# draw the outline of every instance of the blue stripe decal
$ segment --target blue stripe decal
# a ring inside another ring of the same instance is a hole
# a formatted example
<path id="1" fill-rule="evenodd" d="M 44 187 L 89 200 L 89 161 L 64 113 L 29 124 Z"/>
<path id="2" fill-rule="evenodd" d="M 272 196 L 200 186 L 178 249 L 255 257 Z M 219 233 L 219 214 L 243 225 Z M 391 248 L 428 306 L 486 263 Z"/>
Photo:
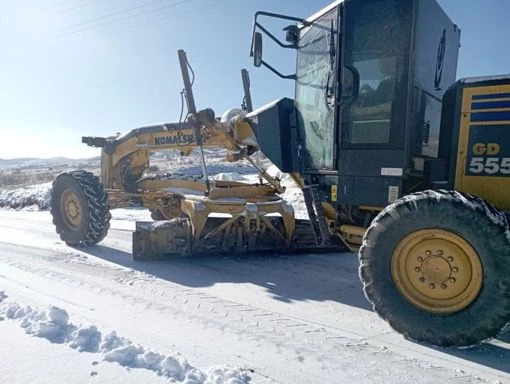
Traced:
<path id="1" fill-rule="evenodd" d="M 495 98 L 505 98 L 510 97 L 510 93 L 499 93 L 497 94 L 493 94 L 477 95 L 473 95 L 472 98 L 474 100 L 497 99 Z"/>
<path id="2" fill-rule="evenodd" d="M 471 109 L 474 110 L 492 109 L 501 108 L 510 108 L 510 100 L 508 101 L 502 101 L 482 102 L 472 103 L 471 105 Z"/>
<path id="3" fill-rule="evenodd" d="M 499 121 L 510 121 L 510 111 L 505 111 L 507 112 L 481 112 L 473 113 L 472 112 L 470 121 L 475 122 Z"/>

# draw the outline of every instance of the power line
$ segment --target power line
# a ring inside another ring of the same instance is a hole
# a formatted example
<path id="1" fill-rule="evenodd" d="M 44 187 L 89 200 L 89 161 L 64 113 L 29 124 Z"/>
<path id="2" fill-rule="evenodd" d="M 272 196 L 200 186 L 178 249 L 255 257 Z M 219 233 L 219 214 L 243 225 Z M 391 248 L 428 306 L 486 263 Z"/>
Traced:
<path id="1" fill-rule="evenodd" d="M 115 12 L 95 18 L 91 19 L 75 24 L 55 29 L 50 31 L 45 34 L 46 35 L 65 30 L 70 29 L 81 26 L 87 24 L 102 20 L 121 14 L 130 12 L 134 10 L 143 8 L 163 1 L 165 0 L 156 0 L 148 3 L 142 4 L 132 7 Z"/>
<path id="2" fill-rule="evenodd" d="M 64 0 L 56 3 L 52 6 L 27 13 L 16 18 L 9 23 L 7 30 L 11 30 L 15 28 L 18 22 L 24 21 L 28 21 L 47 18 L 52 15 L 56 15 L 61 14 L 74 9 L 79 8 L 100 0 L 93 0 L 90 3 L 89 0 L 85 0 L 85 2 L 81 4 L 75 5 L 71 7 L 60 10 L 57 9 L 63 5 L 77 1 L 77 0 L 68 0 Z M 84 0 L 78 0 L 79 2 Z"/>
<path id="3" fill-rule="evenodd" d="M 161 17 L 153 19 L 146 20 L 142 22 L 133 24 L 120 28 L 113 29 L 104 31 L 106 33 L 111 33 L 120 32 L 131 29 L 151 24 L 168 19 L 186 14 L 194 13 L 201 10 L 213 7 L 231 0 L 220 0 L 213 3 L 202 6 L 185 11 L 174 13 Z M 87 36 L 81 37 L 73 40 L 67 41 L 66 44 L 71 44 L 88 38 L 93 35 L 89 35 Z"/>
<path id="4" fill-rule="evenodd" d="M 194 13 L 198 11 L 212 7 L 231 0 L 220 0 L 213 3 L 199 7 L 177 13 L 170 14 L 165 16 L 153 19 L 147 20 L 146 21 L 134 24 L 121 28 L 110 30 L 104 31 L 108 33 L 113 32 L 117 32 L 137 27 L 164 20 L 185 14 Z"/>
<path id="5" fill-rule="evenodd" d="M 75 0 L 63 0 L 65 1 L 60 1 L 56 3 L 49 7 L 44 8 L 40 8 L 31 12 L 25 13 L 25 14 L 15 18 L 5 25 L 8 26 L 7 30 L 11 30 L 16 26 L 18 22 L 31 20 L 43 17 L 45 17 L 49 14 L 55 9 L 62 5 L 74 2 Z"/>
<path id="6" fill-rule="evenodd" d="M 171 8 L 185 3 L 189 3 L 197 0 L 182 0 L 177 2 L 157 8 L 143 12 L 140 12 L 132 15 L 117 19 L 94 25 L 77 30 L 66 33 L 52 37 L 53 39 L 60 38 L 78 33 L 106 25 L 107 25 L 134 18 L 139 16 L 156 12 L 165 9 Z"/>
<path id="7" fill-rule="evenodd" d="M 99 0 L 94 0 L 88 1 L 88 0 L 84 2 L 84 3 L 76 5 L 72 7 L 66 8 L 62 10 L 52 13 L 52 15 L 59 15 L 67 12 L 72 11 L 79 8 L 90 5 L 96 2 L 101 1 Z"/>
<path id="8" fill-rule="evenodd" d="M 45 14 L 52 11 L 52 10 L 68 3 L 70 3 L 75 1 L 77 0 L 63 0 L 65 1 L 60 1 L 56 3 L 49 7 L 43 8 L 41 8 L 38 10 L 33 11 L 21 16 L 21 19 L 29 19 L 34 18 L 31 16 L 35 16 L 38 14 Z"/>

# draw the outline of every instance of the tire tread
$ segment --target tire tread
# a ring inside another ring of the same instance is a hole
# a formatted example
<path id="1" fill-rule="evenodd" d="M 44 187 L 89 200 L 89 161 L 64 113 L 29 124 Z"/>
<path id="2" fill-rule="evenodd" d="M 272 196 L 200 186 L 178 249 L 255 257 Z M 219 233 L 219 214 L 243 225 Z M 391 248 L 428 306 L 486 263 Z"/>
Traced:
<path id="1" fill-rule="evenodd" d="M 365 234 L 359 254 L 360 262 L 359 272 L 367 299 L 372 303 L 374 310 L 396 330 L 413 340 L 424 341 L 437 345 L 463 347 L 477 345 L 483 341 L 497 336 L 510 323 L 510 232 L 506 216 L 491 204 L 478 197 L 456 191 L 430 190 L 407 195 L 384 209 L 374 220 Z M 391 258 L 394 248 L 400 239 L 412 231 L 432 227 L 446 229 L 457 233 L 467 240 L 478 251 L 484 270 L 484 280 L 480 294 L 467 308 L 450 315 L 436 315 L 422 311 L 407 302 L 400 294 L 393 283 L 391 275 Z"/>
<path id="2" fill-rule="evenodd" d="M 52 221 L 55 226 L 57 234 L 59 234 L 61 239 L 70 245 L 81 246 L 90 246 L 96 244 L 105 238 L 109 228 L 111 216 L 109 208 L 108 196 L 103 187 L 98 177 L 90 172 L 82 170 L 60 173 L 53 182 L 51 196 L 52 200 L 58 198 L 56 195 L 61 188 L 65 188 L 65 185 L 69 183 L 69 179 L 75 180 L 82 192 L 85 198 L 83 204 L 87 206 L 86 228 L 82 239 L 78 241 L 70 239 L 64 225 L 62 225 L 61 212 L 59 212 L 58 204 L 51 204 Z"/>

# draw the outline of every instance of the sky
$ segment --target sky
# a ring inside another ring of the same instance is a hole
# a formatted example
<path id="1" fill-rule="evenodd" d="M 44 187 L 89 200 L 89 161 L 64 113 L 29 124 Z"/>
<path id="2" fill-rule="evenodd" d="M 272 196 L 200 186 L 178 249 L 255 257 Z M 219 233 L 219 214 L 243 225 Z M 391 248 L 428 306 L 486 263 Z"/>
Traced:
<path id="1" fill-rule="evenodd" d="M 99 150 L 81 145 L 81 136 L 109 136 L 154 123 L 178 121 L 181 106 L 180 93 L 183 86 L 177 56 L 177 49 L 184 49 L 195 74 L 194 93 L 198 109 L 212 107 L 218 116 L 229 108 L 239 107 L 243 97 L 240 69 L 246 68 L 250 71 L 252 99 L 256 108 L 282 96 L 292 97 L 292 81 L 279 79 L 266 69 L 253 67 L 249 52 L 253 14 L 261 10 L 303 17 L 309 16 L 329 4 L 327 0 L 0 0 L 0 158 L 67 156 L 73 158 L 99 156 Z M 457 78 L 510 73 L 510 51 L 508 47 L 510 2 L 506 0 L 437 0 L 462 31 Z M 264 42 L 264 58 L 285 72 L 292 73 L 295 67 L 293 51 L 273 48 L 267 38 Z M 283 39 L 282 24 L 271 29 Z"/>

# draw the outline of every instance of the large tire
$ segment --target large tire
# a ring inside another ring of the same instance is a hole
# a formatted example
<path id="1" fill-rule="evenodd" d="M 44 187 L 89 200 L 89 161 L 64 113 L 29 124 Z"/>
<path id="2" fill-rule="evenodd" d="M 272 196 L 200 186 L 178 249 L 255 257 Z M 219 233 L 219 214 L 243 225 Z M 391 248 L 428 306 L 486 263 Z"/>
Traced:
<path id="1" fill-rule="evenodd" d="M 89 246 L 100 242 L 108 233 L 110 217 L 108 197 L 98 177 L 89 172 L 83 171 L 72 171 L 59 174 L 53 183 L 51 193 L 51 212 L 56 230 L 60 237 L 66 244 L 74 246 Z"/>
<path id="2" fill-rule="evenodd" d="M 396 330 L 412 340 L 429 342 L 435 345 L 463 347 L 475 346 L 483 341 L 497 336 L 510 321 L 510 233 L 505 215 L 480 198 L 454 191 L 426 191 L 404 197 L 382 211 L 373 222 L 365 234 L 360 252 L 360 277 L 363 283 L 365 294 L 376 312 Z"/>

